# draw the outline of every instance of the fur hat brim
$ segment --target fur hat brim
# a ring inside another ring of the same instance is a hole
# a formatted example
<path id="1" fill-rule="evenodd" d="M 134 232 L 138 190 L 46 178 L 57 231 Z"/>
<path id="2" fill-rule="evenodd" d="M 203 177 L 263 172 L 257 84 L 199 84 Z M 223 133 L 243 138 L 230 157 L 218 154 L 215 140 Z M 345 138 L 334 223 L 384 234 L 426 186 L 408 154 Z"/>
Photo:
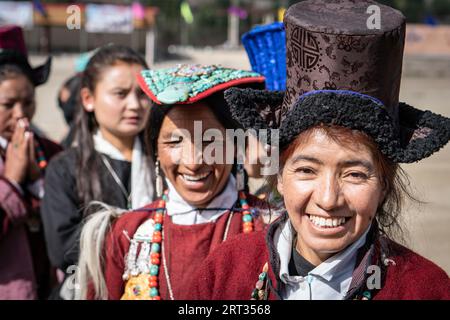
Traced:
<path id="1" fill-rule="evenodd" d="M 426 158 L 444 146 L 450 139 L 450 119 L 429 111 L 423 111 L 403 103 L 399 104 L 399 126 L 396 125 L 380 101 L 367 95 L 345 90 L 319 90 L 310 92 L 300 97 L 291 109 L 283 111 L 280 107 L 283 102 L 284 92 L 273 92 L 262 90 L 232 88 L 225 91 L 225 98 L 230 107 L 233 117 L 246 129 L 279 129 L 279 143 L 281 151 L 302 132 L 316 125 L 323 124 L 331 124 L 362 131 L 374 139 L 383 154 L 396 163 L 411 163 Z"/>
<path id="2" fill-rule="evenodd" d="M 36 86 L 43 84 L 48 80 L 50 74 L 52 58 L 48 57 L 44 64 L 33 68 L 30 64 L 26 56 L 16 51 L 10 50 L 2 50 L 0 53 L 0 65 L 7 64 L 12 64 L 16 65 L 23 70 L 33 83 Z"/>

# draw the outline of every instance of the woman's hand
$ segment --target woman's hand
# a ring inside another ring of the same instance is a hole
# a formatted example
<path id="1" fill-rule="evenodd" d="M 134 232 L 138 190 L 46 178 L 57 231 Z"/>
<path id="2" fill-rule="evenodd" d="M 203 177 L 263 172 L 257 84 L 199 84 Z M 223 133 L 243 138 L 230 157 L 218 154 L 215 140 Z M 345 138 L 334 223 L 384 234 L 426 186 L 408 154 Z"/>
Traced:
<path id="1" fill-rule="evenodd" d="M 28 127 L 28 121 L 25 119 L 20 119 L 17 124 L 10 142 L 7 147 L 4 173 L 4 177 L 13 182 L 20 184 L 24 181 L 28 174 L 30 161 L 30 144 L 31 146 L 33 137 L 31 132 L 27 131 Z"/>
<path id="2" fill-rule="evenodd" d="M 30 135 L 30 142 L 28 146 L 29 163 L 28 167 L 27 178 L 29 182 L 33 182 L 37 180 L 41 177 L 40 168 L 37 162 L 36 158 L 35 147 L 35 143 L 34 136 L 33 132 L 28 132 Z"/>

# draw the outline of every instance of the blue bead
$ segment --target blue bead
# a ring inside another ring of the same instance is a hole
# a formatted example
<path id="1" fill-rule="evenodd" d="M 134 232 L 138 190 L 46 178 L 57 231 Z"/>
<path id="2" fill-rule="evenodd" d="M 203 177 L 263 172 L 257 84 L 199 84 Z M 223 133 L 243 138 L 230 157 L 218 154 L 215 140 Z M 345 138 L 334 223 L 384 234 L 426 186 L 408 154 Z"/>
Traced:
<path id="1" fill-rule="evenodd" d="M 252 216 L 248 214 L 244 214 L 246 215 L 243 215 L 242 220 L 245 222 L 251 222 L 252 220 Z"/>
<path id="2" fill-rule="evenodd" d="M 151 250 L 151 252 L 158 252 L 156 253 L 160 252 L 160 247 L 159 243 L 152 243 Z"/>
<path id="3" fill-rule="evenodd" d="M 153 287 L 154 288 L 150 288 L 150 296 L 153 297 L 158 295 L 158 289 Z"/>
<path id="4" fill-rule="evenodd" d="M 157 231 L 161 231 L 162 229 L 162 225 L 159 223 L 158 223 L 154 225 L 154 230 Z"/>
<path id="5" fill-rule="evenodd" d="M 150 270 L 150 275 L 154 276 L 158 275 L 159 270 L 159 266 L 155 265 L 151 265 Z"/>

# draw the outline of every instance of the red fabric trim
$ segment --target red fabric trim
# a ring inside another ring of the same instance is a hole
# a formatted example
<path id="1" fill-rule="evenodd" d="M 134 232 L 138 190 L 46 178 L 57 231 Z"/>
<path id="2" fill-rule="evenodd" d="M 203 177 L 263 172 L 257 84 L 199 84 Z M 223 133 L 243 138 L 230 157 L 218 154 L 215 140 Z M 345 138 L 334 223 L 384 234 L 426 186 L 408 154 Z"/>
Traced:
<path id="1" fill-rule="evenodd" d="M 178 102 L 175 104 L 191 104 L 203 99 L 211 95 L 216 92 L 224 90 L 231 87 L 236 86 L 243 84 L 250 83 L 261 83 L 265 81 L 265 77 L 260 76 L 258 77 L 251 77 L 236 79 L 223 83 L 217 85 L 205 91 L 200 93 L 194 97 L 188 99 L 188 100 L 182 102 Z M 137 80 L 141 88 L 154 103 L 161 105 L 163 105 L 156 97 L 150 89 L 146 83 L 144 78 L 140 73 Z"/>

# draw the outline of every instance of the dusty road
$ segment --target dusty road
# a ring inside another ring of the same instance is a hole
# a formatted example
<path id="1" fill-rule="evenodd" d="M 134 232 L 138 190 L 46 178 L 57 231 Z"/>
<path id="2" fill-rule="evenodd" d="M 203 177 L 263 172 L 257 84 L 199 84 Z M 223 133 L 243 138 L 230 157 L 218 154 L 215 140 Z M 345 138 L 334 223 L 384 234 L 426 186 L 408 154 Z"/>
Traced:
<path id="1" fill-rule="evenodd" d="M 408 245 L 421 254 L 438 264 L 450 275 L 450 143 L 438 153 L 416 164 L 402 166 L 410 176 L 415 196 L 426 203 L 421 206 L 409 205 L 403 214 L 405 227 L 409 232 Z M 58 140 L 63 137 L 67 129 L 62 114 L 56 106 L 56 93 L 63 80 L 73 73 L 75 55 L 70 55 L 55 57 L 51 76 L 49 82 L 37 90 L 38 110 L 33 122 L 53 139 Z M 401 100 L 422 109 L 428 109 L 446 116 L 450 118 L 450 72 L 445 72 L 446 76 L 438 78 L 424 72 L 422 76 L 420 72 L 412 76 L 406 76 L 402 79 Z M 248 69 L 249 65 L 244 51 L 218 51 L 193 50 L 184 52 L 190 59 L 179 61 L 172 61 L 156 64 L 155 67 L 169 66 L 179 62 L 216 63 L 228 66 Z M 437 70 L 450 67 L 450 62 L 440 63 L 437 68 L 435 62 L 421 59 L 418 66 L 414 64 L 415 68 L 427 70 L 433 68 Z M 32 57 L 33 64 L 42 61 L 44 57 Z"/>

